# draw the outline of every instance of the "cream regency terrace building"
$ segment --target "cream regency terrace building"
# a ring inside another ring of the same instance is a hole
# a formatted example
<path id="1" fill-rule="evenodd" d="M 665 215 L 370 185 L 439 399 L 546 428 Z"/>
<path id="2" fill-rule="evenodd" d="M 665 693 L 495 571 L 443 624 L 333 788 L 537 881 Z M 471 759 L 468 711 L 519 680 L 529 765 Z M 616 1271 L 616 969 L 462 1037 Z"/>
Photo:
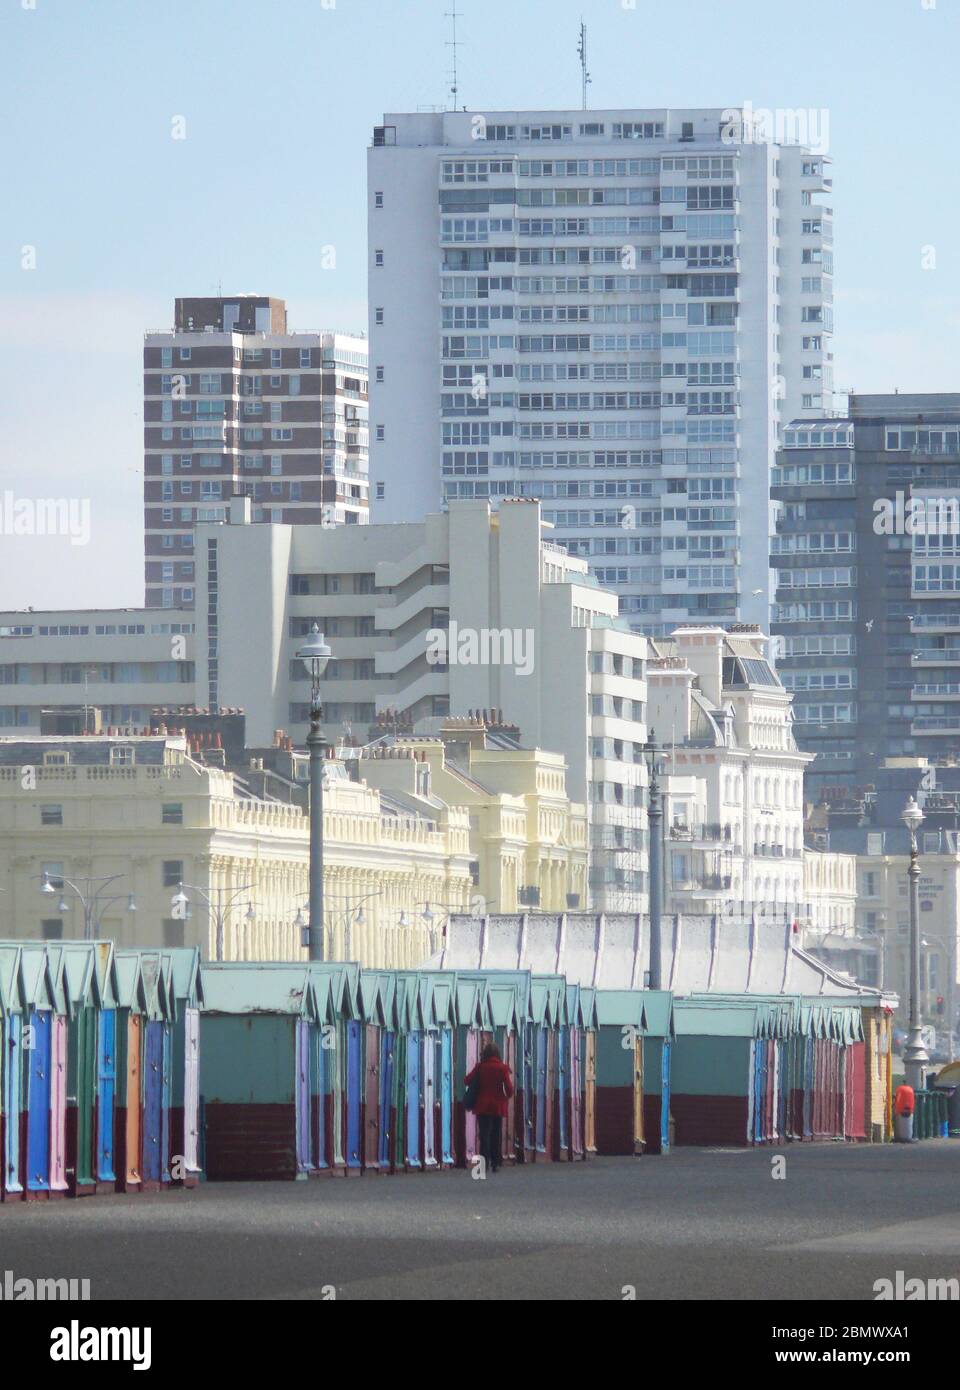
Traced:
<path id="1" fill-rule="evenodd" d="M 34 940 L 107 936 L 124 945 L 198 945 L 205 959 L 297 959 L 304 954 L 300 928 L 306 912 L 309 849 L 308 818 L 298 804 L 255 796 L 242 775 L 206 763 L 182 735 L 0 739 L 0 935 Z M 410 967 L 437 948 L 448 912 L 474 909 L 480 893 L 515 908 L 534 898 L 554 910 L 584 901 L 587 862 L 586 809 L 566 799 L 564 761 L 556 755 L 521 748 L 501 732 L 481 768 L 480 748 L 469 752 L 464 770 L 456 746 L 445 769 L 443 742 L 380 749 L 356 768 L 330 758 L 324 798 L 325 949 L 328 957 L 393 968 Z M 472 737 L 488 739 L 473 721 Z"/>

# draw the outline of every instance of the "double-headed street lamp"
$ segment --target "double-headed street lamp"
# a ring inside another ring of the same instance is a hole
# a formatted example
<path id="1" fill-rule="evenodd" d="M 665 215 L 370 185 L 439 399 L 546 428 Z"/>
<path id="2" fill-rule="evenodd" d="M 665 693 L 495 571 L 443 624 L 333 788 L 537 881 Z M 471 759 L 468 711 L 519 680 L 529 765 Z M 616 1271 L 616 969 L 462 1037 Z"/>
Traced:
<path id="1" fill-rule="evenodd" d="M 366 923 L 366 915 L 363 904 L 372 899 L 382 896 L 385 890 L 380 889 L 355 899 L 346 896 L 347 906 L 337 915 L 331 928 L 332 936 L 338 924 L 342 922 L 344 933 L 344 959 L 350 960 L 352 948 L 352 926 L 363 927 Z M 309 946 L 308 921 L 304 916 L 302 906 L 297 911 L 294 926 L 301 935 L 301 944 Z"/>
<path id="2" fill-rule="evenodd" d="M 252 885 L 242 885 L 234 889 L 215 888 L 208 894 L 203 888 L 179 882 L 178 893 L 172 897 L 171 904 L 175 919 L 185 921 L 190 915 L 190 903 L 185 890 L 198 894 L 207 906 L 215 924 L 215 960 L 222 961 L 224 957 L 225 924 L 227 917 L 236 905 L 238 897 L 251 890 Z M 248 901 L 244 920 L 252 924 L 256 916 L 252 901 Z M 225 902 L 224 895 L 229 895 Z"/>
<path id="3" fill-rule="evenodd" d="M 314 622 L 309 638 L 297 652 L 297 657 L 308 664 L 311 679 L 310 728 L 308 735 L 310 806 L 309 917 L 307 932 L 308 959 L 318 961 L 324 960 L 323 922 L 324 918 L 323 874 L 323 779 L 326 745 L 321 728 L 323 715 L 320 684 L 332 651 Z"/>
<path id="4" fill-rule="evenodd" d="M 62 914 L 69 912 L 70 908 L 64 890 L 74 893 L 82 908 L 84 923 L 83 940 L 96 940 L 106 910 L 112 905 L 126 899 L 126 912 L 135 913 L 137 909 L 134 895 L 122 893 L 104 896 L 111 886 L 126 875 L 117 874 L 100 878 L 85 878 L 81 880 L 83 887 L 61 876 L 56 876 L 59 886 L 55 886 L 48 871 L 43 872 L 40 890 L 46 896 L 60 895 L 57 910 Z"/>
<path id="5" fill-rule="evenodd" d="M 909 988 L 909 1037 L 902 1053 L 906 1081 L 916 1092 L 924 1087 L 926 1067 L 930 1060 L 923 1041 L 920 1015 L 921 955 L 919 921 L 919 886 L 920 872 L 917 833 L 923 819 L 922 811 L 912 796 L 908 800 L 901 817 L 910 834 L 910 860 L 908 872 L 909 890 L 910 949 Z"/>

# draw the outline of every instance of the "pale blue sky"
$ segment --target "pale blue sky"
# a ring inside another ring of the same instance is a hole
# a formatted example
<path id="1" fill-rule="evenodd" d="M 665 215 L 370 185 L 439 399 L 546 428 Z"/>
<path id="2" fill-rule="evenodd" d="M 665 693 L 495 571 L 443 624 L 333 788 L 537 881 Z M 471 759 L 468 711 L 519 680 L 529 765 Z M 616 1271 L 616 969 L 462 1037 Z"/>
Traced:
<path id="1" fill-rule="evenodd" d="M 447 104 L 450 0 L 161 0 L 0 0 L 0 85 L 3 119 L 0 309 L 4 418 L 0 486 L 22 496 L 89 497 L 92 510 L 91 544 L 0 536 L 0 607 L 142 603 L 141 504 L 141 354 L 143 330 L 169 328 L 175 295 L 251 291 L 286 297 L 292 327 L 365 329 L 365 147 L 383 111 Z M 577 105 L 580 94 L 576 44 L 581 13 L 588 26 L 592 105 L 825 108 L 835 164 L 837 384 L 865 391 L 959 389 L 955 360 L 960 320 L 957 119 L 958 0 L 739 0 L 734 6 L 699 0 L 458 0 L 460 103 L 476 109 Z M 336 247 L 336 270 L 320 269 L 322 246 Z M 36 270 L 21 270 L 22 246 L 36 247 Z M 170 138 L 175 116 L 186 118 L 186 140 Z M 921 269 L 922 248 L 935 247 L 936 269 Z"/>

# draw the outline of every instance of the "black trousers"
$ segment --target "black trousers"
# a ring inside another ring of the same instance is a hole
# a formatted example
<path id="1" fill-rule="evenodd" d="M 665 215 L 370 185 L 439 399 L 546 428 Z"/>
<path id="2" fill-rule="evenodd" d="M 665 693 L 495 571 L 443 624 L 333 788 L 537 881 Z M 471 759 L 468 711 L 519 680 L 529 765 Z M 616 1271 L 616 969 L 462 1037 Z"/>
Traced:
<path id="1" fill-rule="evenodd" d="M 480 1152 L 490 1170 L 495 1172 L 501 1164 L 502 1154 L 502 1118 L 498 1116 L 484 1115 L 477 1115 Z"/>

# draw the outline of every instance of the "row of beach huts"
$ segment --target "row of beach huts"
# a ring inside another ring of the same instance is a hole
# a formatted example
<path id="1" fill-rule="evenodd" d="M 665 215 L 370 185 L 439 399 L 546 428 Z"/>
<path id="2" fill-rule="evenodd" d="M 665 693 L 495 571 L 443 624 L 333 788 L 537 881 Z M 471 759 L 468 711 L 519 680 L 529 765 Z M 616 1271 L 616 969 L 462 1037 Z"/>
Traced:
<path id="1" fill-rule="evenodd" d="M 266 1180 L 467 1167 L 477 1150 L 476 1120 L 463 1106 L 464 1079 L 487 1041 L 496 1041 L 515 1078 L 516 1093 L 503 1129 L 505 1162 L 581 1161 L 594 1154 L 662 1154 L 673 1144 L 746 1145 L 802 1140 L 881 1140 L 891 1137 L 891 1034 L 888 1010 L 846 998 L 702 994 L 676 997 L 668 991 L 599 989 L 523 969 L 377 971 L 346 963 L 205 963 L 190 949 L 127 950 L 106 942 L 7 942 L 0 943 L 0 1016 L 4 1042 L 0 1086 L 2 1197 L 7 1201 L 194 1185 L 200 1180 Z"/>

